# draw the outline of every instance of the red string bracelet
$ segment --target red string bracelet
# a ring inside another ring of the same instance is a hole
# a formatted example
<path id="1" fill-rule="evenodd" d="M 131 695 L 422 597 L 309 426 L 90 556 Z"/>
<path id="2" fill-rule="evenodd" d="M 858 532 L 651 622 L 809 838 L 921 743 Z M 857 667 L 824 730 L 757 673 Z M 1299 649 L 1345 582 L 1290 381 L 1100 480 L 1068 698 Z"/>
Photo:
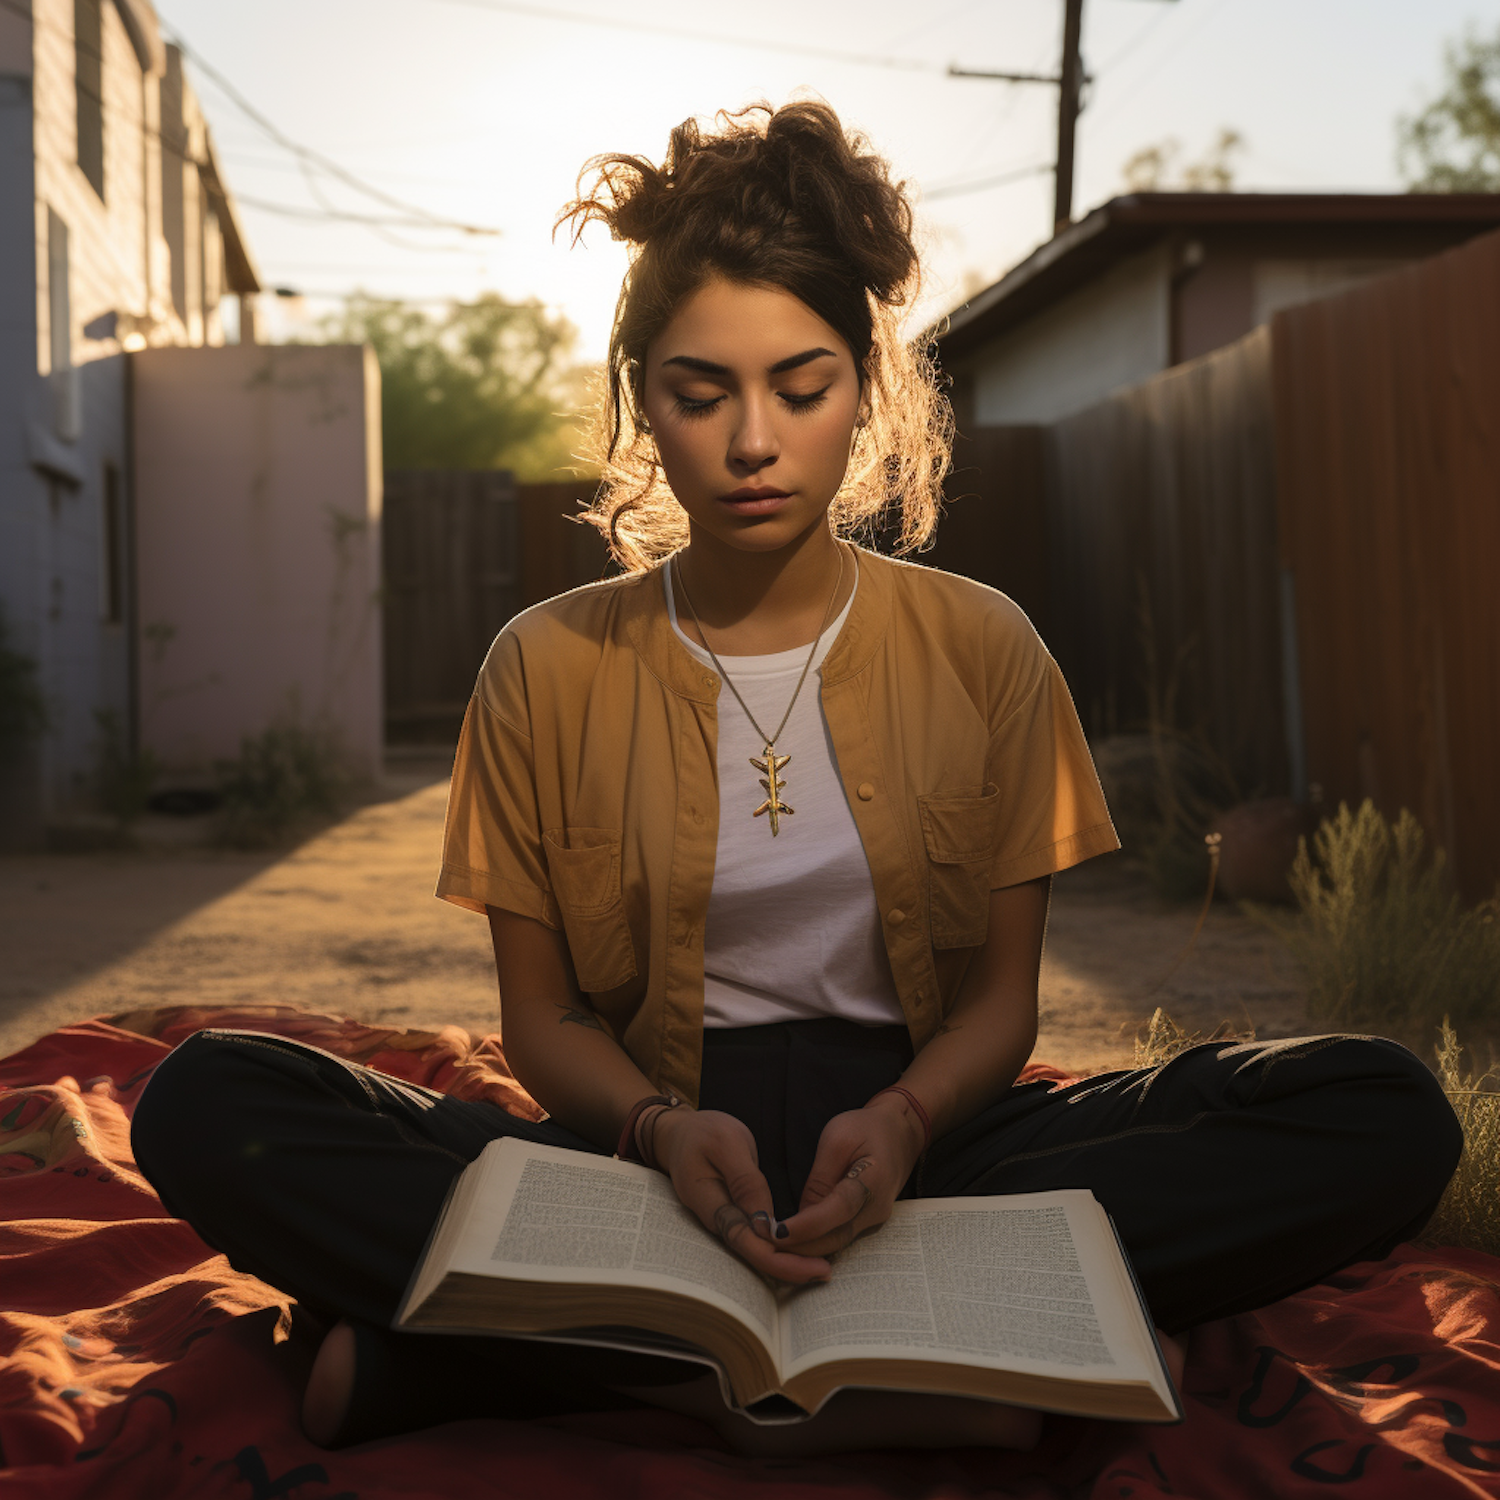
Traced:
<path id="1" fill-rule="evenodd" d="M 682 1102 L 677 1096 L 661 1094 L 644 1097 L 633 1105 L 627 1115 L 614 1154 L 616 1158 L 629 1161 L 643 1161 L 635 1135 L 636 1126 L 642 1113 L 647 1109 L 659 1105 L 672 1109 Z"/>
<path id="2" fill-rule="evenodd" d="M 930 1118 L 925 1108 L 913 1092 L 901 1085 L 893 1085 L 876 1092 L 867 1103 L 871 1103 L 883 1094 L 892 1093 L 898 1094 L 906 1100 L 922 1127 L 924 1134 L 924 1152 L 930 1147 L 932 1139 L 932 1128 Z"/>

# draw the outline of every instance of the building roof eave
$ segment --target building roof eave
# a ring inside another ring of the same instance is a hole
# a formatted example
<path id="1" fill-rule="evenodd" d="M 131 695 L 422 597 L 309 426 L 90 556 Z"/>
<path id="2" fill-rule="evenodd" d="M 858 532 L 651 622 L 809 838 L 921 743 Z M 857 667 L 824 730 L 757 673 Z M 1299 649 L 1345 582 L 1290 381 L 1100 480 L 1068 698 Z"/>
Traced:
<path id="1" fill-rule="evenodd" d="M 1380 226 L 1469 226 L 1477 231 L 1500 225 L 1500 194 L 1329 194 L 1152 192 L 1127 195 L 1110 200 L 1036 249 L 999 280 L 956 309 L 934 329 L 945 359 L 960 357 L 1138 251 L 1171 235 L 1228 226 L 1247 228 Z"/>
<path id="2" fill-rule="evenodd" d="M 212 206 L 219 222 L 223 238 L 226 273 L 230 291 L 240 295 L 256 293 L 262 289 L 262 282 L 241 223 L 237 207 L 224 181 L 211 136 L 205 136 L 205 161 L 201 166 L 202 178 Z"/>

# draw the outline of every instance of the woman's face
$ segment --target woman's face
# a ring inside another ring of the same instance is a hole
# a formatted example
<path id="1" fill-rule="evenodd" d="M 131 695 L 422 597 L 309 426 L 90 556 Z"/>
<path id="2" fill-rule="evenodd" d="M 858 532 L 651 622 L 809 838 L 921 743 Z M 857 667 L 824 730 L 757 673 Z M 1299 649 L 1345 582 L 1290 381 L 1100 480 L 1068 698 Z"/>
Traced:
<path id="1" fill-rule="evenodd" d="M 712 280 L 687 299 L 648 348 L 643 386 L 644 413 L 656 442 L 667 481 L 694 524 L 736 548 L 774 551 L 821 523 L 845 476 L 862 398 L 853 356 L 845 341 L 807 305 L 785 291 Z"/>

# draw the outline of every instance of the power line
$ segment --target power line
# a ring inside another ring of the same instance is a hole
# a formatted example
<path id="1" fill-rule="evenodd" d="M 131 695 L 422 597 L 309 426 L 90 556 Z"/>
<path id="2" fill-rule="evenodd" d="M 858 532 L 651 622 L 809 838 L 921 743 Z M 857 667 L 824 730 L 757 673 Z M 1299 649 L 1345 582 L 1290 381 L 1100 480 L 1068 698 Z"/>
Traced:
<path id="1" fill-rule="evenodd" d="M 472 236 L 494 237 L 501 233 L 498 229 L 447 219 L 424 208 L 396 197 L 368 182 L 321 153 L 293 139 L 251 103 L 227 78 L 187 45 L 176 32 L 167 31 L 169 39 L 200 73 L 210 79 L 240 111 L 277 144 L 304 162 L 337 179 L 356 191 L 403 214 L 407 223 L 422 221 L 429 227 L 441 227 Z"/>
<path id="2" fill-rule="evenodd" d="M 270 171 L 285 174 L 289 173 L 302 174 L 305 165 L 284 158 L 268 155 L 246 155 L 239 146 L 227 147 L 220 141 L 218 145 L 218 157 L 239 171 Z M 408 182 L 430 187 L 474 188 L 478 180 L 473 176 L 466 178 L 438 177 L 427 174 L 392 172 L 381 170 L 378 175 L 391 181 Z"/>
<path id="3" fill-rule="evenodd" d="M 1146 42 L 1172 12 L 1163 6 L 1157 10 L 1150 20 L 1139 29 L 1099 66 L 1100 73 L 1107 73 Z"/>
<path id="4" fill-rule="evenodd" d="M 167 33 L 173 45 L 201 71 L 208 75 L 261 129 L 306 165 L 314 164 L 360 190 L 404 212 L 405 219 L 388 219 L 374 215 L 361 216 L 328 206 L 321 212 L 232 194 L 233 202 L 284 217 L 337 220 L 364 224 L 379 235 L 387 223 L 410 228 L 444 228 L 474 236 L 499 237 L 501 230 L 448 220 L 394 198 L 369 185 L 313 150 L 293 141 L 250 105 L 226 80 L 189 49 L 176 33 Z M 210 159 L 192 155 L 182 143 L 141 119 L 138 125 L 144 137 L 156 141 L 164 152 L 194 167 L 227 195 Z M 92 55 L 103 57 L 102 51 L 80 43 L 73 33 L 31 10 L 17 0 L 0 0 L 0 7 L 38 28 L 50 31 Z M 449 252 L 459 247 L 415 244 L 384 237 L 408 250 Z"/>
<path id="5" fill-rule="evenodd" d="M 235 193 L 235 201 L 240 205 L 288 218 L 316 222 L 347 222 L 373 227 L 389 227 L 430 229 L 435 227 L 429 220 L 391 215 L 373 215 L 326 206 L 310 207 L 279 203 Z M 412 248 L 461 250 L 465 247 L 412 246 Z"/>
<path id="6" fill-rule="evenodd" d="M 1054 171 L 1054 163 L 1048 161 L 1018 168 L 996 175 L 974 180 L 942 184 L 922 191 L 923 200 L 927 202 L 963 195 L 1005 185 Z"/>
<path id="7" fill-rule="evenodd" d="M 663 24 L 554 8 L 521 0 L 443 0 L 447 4 L 499 13 L 516 14 L 549 21 L 583 25 L 742 49 L 814 58 L 859 66 L 913 72 L 944 73 L 944 67 L 924 60 L 847 52 L 841 50 L 674 27 Z"/>
<path id="8" fill-rule="evenodd" d="M 1226 0 L 1207 0 L 1196 16 L 1196 24 L 1187 24 L 1167 46 L 1159 52 L 1146 68 L 1127 84 L 1122 91 L 1107 98 L 1091 115 L 1088 120 L 1090 127 L 1096 126 L 1102 116 L 1106 116 L 1138 91 L 1187 41 L 1201 30 L 1205 22 L 1221 8 Z"/>

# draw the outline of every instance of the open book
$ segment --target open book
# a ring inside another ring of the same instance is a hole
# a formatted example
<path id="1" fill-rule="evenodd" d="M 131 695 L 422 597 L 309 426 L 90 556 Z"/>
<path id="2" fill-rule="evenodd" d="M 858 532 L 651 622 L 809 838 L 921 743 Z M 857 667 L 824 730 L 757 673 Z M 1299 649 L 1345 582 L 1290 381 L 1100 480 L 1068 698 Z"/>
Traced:
<path id="1" fill-rule="evenodd" d="M 1141 1421 L 1180 1421 L 1181 1409 L 1143 1303 L 1108 1217 L 1089 1191 L 900 1201 L 888 1223 L 839 1254 L 828 1283 L 794 1289 L 769 1283 L 725 1248 L 678 1201 L 666 1177 L 641 1165 L 506 1138 L 492 1143 L 457 1179 L 395 1321 L 403 1329 L 540 1337 L 694 1358 L 718 1368 L 727 1401 L 760 1420 L 801 1420 L 842 1387 L 880 1387 L 971 1396 L 1060 1412 Z"/>

